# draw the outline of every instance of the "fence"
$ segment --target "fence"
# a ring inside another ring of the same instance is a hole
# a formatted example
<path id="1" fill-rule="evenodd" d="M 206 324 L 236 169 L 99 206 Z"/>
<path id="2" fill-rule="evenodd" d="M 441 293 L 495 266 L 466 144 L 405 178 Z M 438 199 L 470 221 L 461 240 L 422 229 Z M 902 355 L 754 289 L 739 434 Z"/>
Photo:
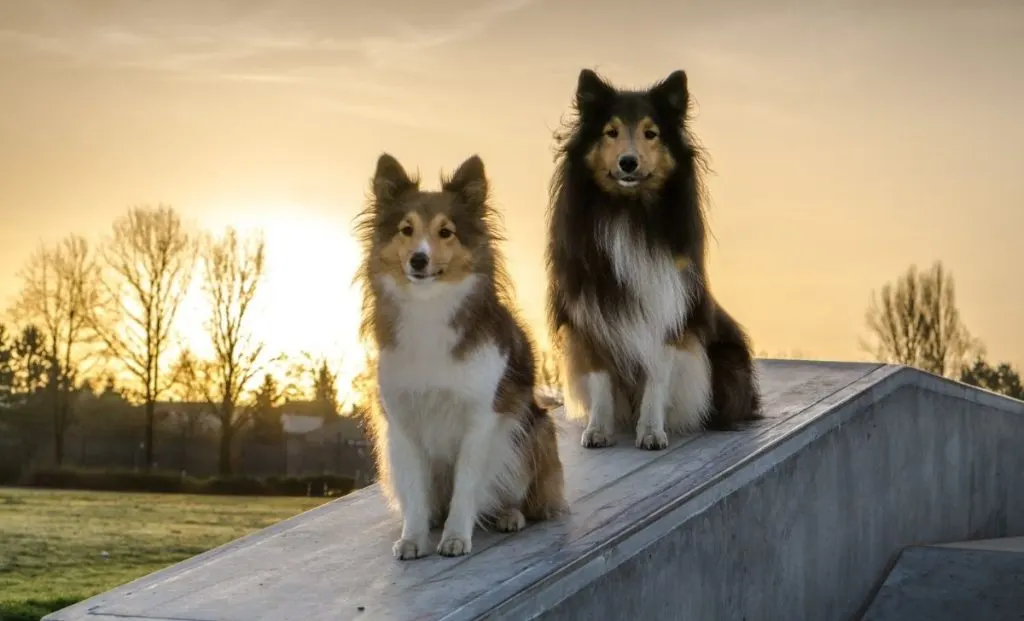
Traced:
<path id="1" fill-rule="evenodd" d="M 259 440 L 243 432 L 233 445 L 232 474 L 257 477 L 331 474 L 352 478 L 358 487 L 374 481 L 375 473 L 371 447 L 365 438 L 344 437 L 340 434 L 323 434 L 310 438 L 303 435 L 286 435 L 273 440 Z M 63 466 L 74 468 L 115 469 L 142 469 L 145 457 L 142 428 L 125 427 L 115 430 L 105 429 L 73 428 L 66 434 Z M 192 436 L 161 429 L 156 435 L 154 443 L 155 470 L 180 472 L 197 477 L 218 475 L 220 451 L 219 437 L 209 432 Z M 0 432 L 0 481 L 15 481 L 18 474 L 28 469 L 55 466 L 52 437 L 48 434 L 36 434 L 34 438 L 18 437 Z"/>

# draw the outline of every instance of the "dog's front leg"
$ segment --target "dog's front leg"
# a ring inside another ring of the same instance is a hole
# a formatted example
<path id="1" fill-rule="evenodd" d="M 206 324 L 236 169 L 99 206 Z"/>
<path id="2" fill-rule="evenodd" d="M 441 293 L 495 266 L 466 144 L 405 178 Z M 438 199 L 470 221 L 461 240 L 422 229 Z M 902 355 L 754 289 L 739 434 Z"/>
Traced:
<path id="1" fill-rule="evenodd" d="M 635 447 L 650 450 L 658 450 L 665 449 L 668 445 L 668 438 L 666 430 L 666 408 L 668 401 L 669 386 L 672 375 L 672 358 L 666 355 L 664 360 L 660 360 L 647 370 L 636 431 Z"/>
<path id="2" fill-rule="evenodd" d="M 458 556 L 470 553 L 472 535 L 482 504 L 489 492 L 491 481 L 487 479 L 488 473 L 487 460 L 497 428 L 499 416 L 490 410 L 476 416 L 470 423 L 470 427 L 461 442 L 454 470 L 454 485 L 449 511 L 438 548 L 440 554 L 446 556 Z"/>
<path id="3" fill-rule="evenodd" d="M 393 544 L 393 553 L 398 560 L 409 560 L 428 555 L 429 545 L 430 492 L 427 461 L 421 450 L 415 443 L 411 442 L 405 432 L 397 424 L 391 424 L 387 432 L 387 446 L 392 484 L 401 511 L 403 524 L 401 538 Z"/>
<path id="4" fill-rule="evenodd" d="M 615 408 L 616 403 L 611 376 L 607 371 L 592 371 L 581 378 L 582 388 L 585 405 L 588 413 L 588 424 L 582 435 L 581 443 L 584 448 L 597 448 L 611 446 L 614 442 Z"/>

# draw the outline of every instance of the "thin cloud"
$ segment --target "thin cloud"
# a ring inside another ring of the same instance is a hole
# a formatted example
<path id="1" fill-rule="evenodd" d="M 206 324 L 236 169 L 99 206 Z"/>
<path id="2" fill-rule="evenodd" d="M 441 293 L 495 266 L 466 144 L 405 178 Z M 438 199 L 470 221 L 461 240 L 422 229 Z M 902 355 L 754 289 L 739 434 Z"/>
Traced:
<path id="1" fill-rule="evenodd" d="M 446 17 L 443 25 L 427 27 L 401 20 L 402 8 L 376 6 L 377 15 L 363 15 L 358 22 L 372 22 L 374 27 L 368 30 L 363 23 L 354 23 L 343 13 L 324 8 L 323 20 L 315 21 L 316 14 L 304 14 L 305 22 L 295 23 L 297 13 L 293 7 L 257 10 L 240 10 L 231 20 L 219 19 L 204 23 L 196 18 L 185 19 L 180 13 L 155 19 L 152 13 L 136 11 L 107 15 L 102 21 L 82 13 L 78 5 L 48 4 L 22 28 L 0 29 L 0 45 L 99 66 L 202 75 L 209 77 L 246 75 L 251 79 L 271 81 L 275 78 L 294 80 L 305 71 L 319 71 L 357 66 L 380 68 L 420 63 L 428 52 L 482 33 L 504 16 L 534 4 L 537 0 L 495 0 Z"/>
<path id="2" fill-rule="evenodd" d="M 433 108 L 450 109 L 452 102 L 441 101 L 445 93 L 422 94 L 413 107 L 395 84 L 403 84 L 402 92 L 443 79 L 445 66 L 434 53 L 481 34 L 512 13 L 526 9 L 538 0 L 496 0 L 447 10 L 447 14 L 433 7 L 427 12 L 418 3 L 405 7 L 393 0 L 384 6 L 377 4 L 356 15 L 333 2 L 299 5 L 280 3 L 127 4 L 99 13 L 77 3 L 41 2 L 11 14 L 9 6 L 0 31 L 0 55 L 26 62 L 54 62 L 191 81 L 230 82 L 258 86 L 304 88 L 342 115 L 411 128 L 430 128 Z"/>

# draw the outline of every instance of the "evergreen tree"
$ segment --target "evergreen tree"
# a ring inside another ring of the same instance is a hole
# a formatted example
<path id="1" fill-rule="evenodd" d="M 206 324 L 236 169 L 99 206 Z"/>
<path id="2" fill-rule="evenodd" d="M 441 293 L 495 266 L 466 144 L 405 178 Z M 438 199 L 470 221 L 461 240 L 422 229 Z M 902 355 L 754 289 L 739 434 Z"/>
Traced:
<path id="1" fill-rule="evenodd" d="M 1024 387 L 1019 373 L 1008 363 L 1001 363 L 996 366 L 991 366 L 985 359 L 978 357 L 971 366 L 964 368 L 961 373 L 960 381 L 971 385 L 980 387 L 1018 399 L 1024 400 Z"/>

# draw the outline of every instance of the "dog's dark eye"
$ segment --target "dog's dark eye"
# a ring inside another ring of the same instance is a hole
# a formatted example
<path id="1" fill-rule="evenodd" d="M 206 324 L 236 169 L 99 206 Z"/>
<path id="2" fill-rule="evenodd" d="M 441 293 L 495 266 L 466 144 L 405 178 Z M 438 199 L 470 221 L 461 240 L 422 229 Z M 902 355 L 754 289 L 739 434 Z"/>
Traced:
<path id="1" fill-rule="evenodd" d="M 447 239 L 453 235 L 453 231 L 447 228 L 441 228 L 438 233 L 439 237 L 443 239 Z"/>
<path id="2" fill-rule="evenodd" d="M 658 133 L 656 131 L 652 130 L 646 130 L 644 133 L 645 138 L 648 140 L 653 140 L 658 137 Z"/>
<path id="3" fill-rule="evenodd" d="M 413 235 L 414 231 L 413 227 L 409 225 L 404 225 L 399 231 L 405 236 L 410 237 Z"/>
<path id="4" fill-rule="evenodd" d="M 613 139 L 617 138 L 619 133 L 617 129 L 610 129 L 605 132 L 606 137 L 607 136 Z"/>

